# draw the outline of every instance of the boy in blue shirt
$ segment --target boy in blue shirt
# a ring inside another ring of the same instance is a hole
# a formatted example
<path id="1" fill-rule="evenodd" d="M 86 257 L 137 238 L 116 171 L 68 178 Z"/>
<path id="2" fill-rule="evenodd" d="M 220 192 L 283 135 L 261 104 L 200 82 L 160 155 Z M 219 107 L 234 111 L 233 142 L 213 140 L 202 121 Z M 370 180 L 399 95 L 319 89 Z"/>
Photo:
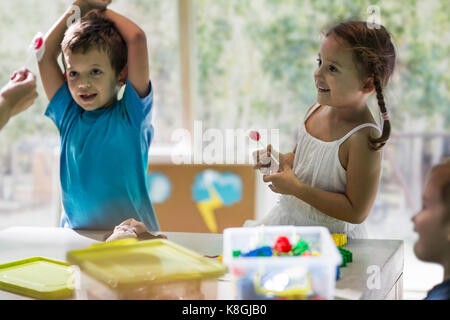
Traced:
<path id="1" fill-rule="evenodd" d="M 106 8 L 110 0 L 77 0 L 54 25 L 45 37 L 45 52 L 38 65 L 45 92 L 50 102 L 45 113 L 57 125 L 61 138 L 60 176 L 64 211 L 61 221 L 63 227 L 90 229 L 110 229 L 129 218 L 133 218 L 144 223 L 149 231 L 159 231 L 159 225 L 149 197 L 146 176 L 149 148 L 153 133 L 151 118 L 153 95 L 150 81 L 146 38 L 144 32 L 130 20 Z M 65 72 L 60 69 L 57 59 L 61 49 Z M 122 100 L 117 100 L 118 91 L 122 85 L 126 85 Z M 77 10 L 82 18 L 69 25 Z"/>

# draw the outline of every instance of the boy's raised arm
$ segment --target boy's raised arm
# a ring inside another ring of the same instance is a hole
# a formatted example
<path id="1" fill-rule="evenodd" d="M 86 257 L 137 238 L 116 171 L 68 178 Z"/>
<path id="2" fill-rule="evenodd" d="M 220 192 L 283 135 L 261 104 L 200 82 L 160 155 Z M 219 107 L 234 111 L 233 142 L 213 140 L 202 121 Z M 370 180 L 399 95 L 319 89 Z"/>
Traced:
<path id="1" fill-rule="evenodd" d="M 106 17 L 113 21 L 127 44 L 128 50 L 128 57 L 127 61 L 128 73 L 128 79 L 140 97 L 145 97 L 149 92 L 149 67 L 146 37 L 144 31 L 137 26 L 137 25 L 127 18 L 109 9 L 105 13 Z"/>
<path id="2" fill-rule="evenodd" d="M 61 44 L 64 34 L 68 27 L 68 22 L 75 17 L 77 12 L 72 8 L 77 5 L 80 10 L 79 14 L 82 16 L 91 8 L 82 0 L 76 0 L 73 4 L 51 28 L 45 36 L 44 44 L 45 48 L 44 53 L 38 64 L 40 74 L 45 92 L 50 101 L 54 95 L 64 82 L 64 75 L 57 61 L 57 59 L 61 51 Z"/>

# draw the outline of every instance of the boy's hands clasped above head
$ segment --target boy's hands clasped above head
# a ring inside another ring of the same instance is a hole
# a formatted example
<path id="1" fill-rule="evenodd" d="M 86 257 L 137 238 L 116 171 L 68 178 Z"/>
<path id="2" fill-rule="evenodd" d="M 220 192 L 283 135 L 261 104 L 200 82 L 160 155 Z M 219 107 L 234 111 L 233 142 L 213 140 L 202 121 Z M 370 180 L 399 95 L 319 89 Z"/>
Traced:
<path id="1" fill-rule="evenodd" d="M 90 12 L 95 12 L 98 16 L 103 17 L 105 17 L 105 14 L 108 6 L 113 1 L 109 0 L 79 0 L 80 4 L 82 4 L 84 7 L 85 14 L 92 13 Z"/>
<path id="2" fill-rule="evenodd" d="M 105 10 L 107 7 L 111 2 L 111 0 L 80 0 L 83 2 L 87 5 L 88 5 L 90 9 L 92 9 Z"/>
<path id="3" fill-rule="evenodd" d="M 77 19 L 81 18 L 87 14 L 88 12 L 95 11 L 99 13 L 103 12 L 107 10 L 107 6 L 113 2 L 110 0 L 75 0 L 70 8 L 71 12 L 73 12 L 74 8 L 74 7 L 78 7 L 80 11 L 79 12 L 80 16 L 79 16 L 73 21 L 67 25 L 68 27 L 73 23 L 77 21 Z M 73 17 L 72 15 L 71 18 Z"/>

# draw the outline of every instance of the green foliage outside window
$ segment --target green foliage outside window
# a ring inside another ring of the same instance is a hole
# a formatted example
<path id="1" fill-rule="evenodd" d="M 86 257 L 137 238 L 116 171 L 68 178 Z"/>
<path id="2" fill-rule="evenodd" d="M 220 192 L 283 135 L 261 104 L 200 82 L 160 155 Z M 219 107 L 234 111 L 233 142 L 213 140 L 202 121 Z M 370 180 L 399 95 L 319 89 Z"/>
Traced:
<path id="1" fill-rule="evenodd" d="M 283 140 L 294 140 L 295 132 L 302 120 L 308 107 L 317 100 L 313 77 L 317 55 L 323 34 L 330 25 L 349 19 L 367 20 L 369 16 L 368 7 L 373 4 L 380 8 L 381 22 L 391 33 L 398 52 L 397 69 L 385 93 L 394 131 L 410 131 L 411 128 L 403 127 L 405 117 L 429 119 L 425 131 L 450 130 L 450 97 L 449 90 L 450 76 L 448 72 L 449 52 L 450 9 L 446 1 L 377 1 L 351 0 L 329 1 L 265 0 L 196 0 L 198 84 L 199 104 L 194 118 L 204 119 L 209 127 L 230 128 L 245 127 L 279 128 L 282 139 L 281 147 L 292 146 Z M 436 114 L 445 118 L 444 128 L 435 128 L 433 118 Z M 372 98 L 369 104 L 373 113 L 378 112 L 376 100 Z"/>

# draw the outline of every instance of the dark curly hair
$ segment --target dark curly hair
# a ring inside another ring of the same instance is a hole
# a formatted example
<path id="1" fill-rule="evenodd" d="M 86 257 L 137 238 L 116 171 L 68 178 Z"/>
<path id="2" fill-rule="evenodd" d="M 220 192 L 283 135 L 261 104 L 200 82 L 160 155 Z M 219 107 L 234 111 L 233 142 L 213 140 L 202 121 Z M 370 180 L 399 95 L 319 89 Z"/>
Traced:
<path id="1" fill-rule="evenodd" d="M 345 40 L 350 46 L 350 48 L 353 52 L 353 57 L 360 72 L 362 77 L 373 77 L 373 81 L 379 106 L 382 114 L 386 112 L 386 107 L 383 93 L 383 89 L 387 84 L 389 79 L 393 73 L 396 62 L 396 52 L 389 33 L 384 26 L 380 25 L 374 28 L 369 28 L 366 22 L 362 21 L 346 21 L 338 24 L 332 27 L 326 32 L 325 36 L 334 35 L 338 38 Z M 373 149 L 378 150 L 384 146 L 390 135 L 391 128 L 389 120 L 384 120 L 382 135 L 378 138 L 370 138 L 370 144 Z"/>
<path id="2" fill-rule="evenodd" d="M 105 52 L 106 52 L 110 59 L 111 64 L 116 73 L 119 74 L 127 63 L 127 45 L 117 29 L 114 23 L 110 20 L 100 16 L 95 12 L 91 12 L 72 25 L 66 30 L 61 46 L 62 52 L 80 52 L 85 53 L 92 48 L 96 48 Z"/>

